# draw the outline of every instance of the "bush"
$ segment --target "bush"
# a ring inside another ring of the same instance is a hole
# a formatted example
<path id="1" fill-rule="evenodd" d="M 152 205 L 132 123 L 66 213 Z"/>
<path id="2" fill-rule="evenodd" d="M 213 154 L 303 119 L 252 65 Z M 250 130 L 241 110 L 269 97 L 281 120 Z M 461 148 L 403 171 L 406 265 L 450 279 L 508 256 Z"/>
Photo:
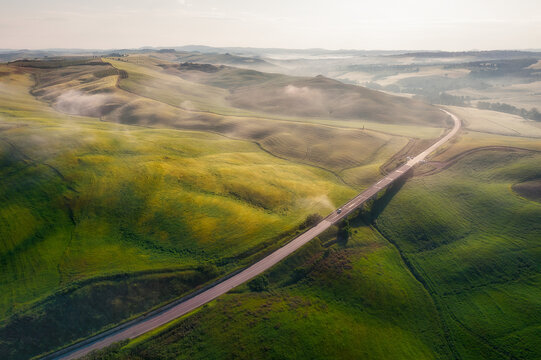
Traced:
<path id="1" fill-rule="evenodd" d="M 300 227 L 303 228 L 308 228 L 316 225 L 323 220 L 323 217 L 320 215 L 316 213 L 315 213 L 308 215 L 304 222 L 302 223 Z"/>
<path id="2" fill-rule="evenodd" d="M 339 226 L 339 229 L 337 235 L 337 241 L 339 244 L 343 246 L 347 245 L 347 243 L 351 234 L 351 227 L 348 220 L 344 220 Z"/>
<path id="3" fill-rule="evenodd" d="M 256 292 L 261 292 L 267 290 L 269 285 L 269 281 L 265 275 L 260 275 L 255 278 L 249 282 L 248 281 L 248 286 L 251 291 Z"/>

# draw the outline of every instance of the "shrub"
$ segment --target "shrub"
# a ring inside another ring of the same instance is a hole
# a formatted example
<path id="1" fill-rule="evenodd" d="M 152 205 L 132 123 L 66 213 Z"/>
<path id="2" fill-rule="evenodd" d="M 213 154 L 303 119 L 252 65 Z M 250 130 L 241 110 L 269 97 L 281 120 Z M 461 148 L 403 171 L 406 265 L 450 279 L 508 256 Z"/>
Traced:
<path id="1" fill-rule="evenodd" d="M 251 291 L 255 292 L 259 292 L 267 290 L 269 285 L 269 281 L 265 275 L 260 275 L 255 278 L 249 282 L 248 281 L 248 286 Z"/>

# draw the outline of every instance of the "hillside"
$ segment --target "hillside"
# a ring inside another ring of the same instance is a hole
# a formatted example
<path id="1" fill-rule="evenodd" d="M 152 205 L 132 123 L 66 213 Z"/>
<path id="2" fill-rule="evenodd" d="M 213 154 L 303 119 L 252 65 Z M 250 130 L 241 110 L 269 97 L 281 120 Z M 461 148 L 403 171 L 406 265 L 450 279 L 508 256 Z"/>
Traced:
<path id="1" fill-rule="evenodd" d="M 335 80 L 320 76 L 312 78 L 303 78 L 274 74 L 267 74 L 254 71 L 230 68 L 225 66 L 215 67 L 214 71 L 202 71 L 186 63 L 178 66 L 178 75 L 185 79 L 205 84 L 224 88 L 230 91 L 228 99 L 232 106 L 265 113 L 297 117 L 304 117 L 353 120 L 358 119 L 375 122 L 395 124 L 414 124 L 434 126 L 445 126 L 445 116 L 439 113 L 437 109 L 423 103 L 409 99 L 390 95 L 358 86 L 348 85 Z"/>
<path id="2" fill-rule="evenodd" d="M 393 187 L 370 206 L 349 219 L 348 223 L 330 231 L 266 274 L 263 288 L 252 284 L 227 295 L 191 315 L 166 326 L 147 337 L 115 346 L 85 359 L 203 359 L 207 358 L 270 359 L 352 359 L 535 359 L 541 356 L 538 339 L 541 309 L 539 236 L 541 220 L 541 205 L 510 190 L 514 185 L 541 178 L 538 164 L 541 158 L 537 150 L 478 150 L 432 175 L 419 175 Z"/>
<path id="3" fill-rule="evenodd" d="M 0 279 L 0 352 L 8 359 L 26 358 L 68 343 L 173 299 L 247 262 L 269 248 L 277 246 L 301 229 L 305 218 L 312 213 L 325 214 L 356 193 L 327 171 L 279 159 L 263 151 L 253 143 L 229 139 L 216 134 L 145 128 L 104 122 L 94 118 L 63 115 L 28 94 L 33 82 L 29 70 L 2 65 L 0 93 L 0 172 L 2 180 L 0 222 L 0 257 L 2 268 Z"/>
<path id="4" fill-rule="evenodd" d="M 105 62 L 99 65 L 81 65 L 50 69 L 39 69 L 35 75 L 37 83 L 32 92 L 40 99 L 48 102 L 57 110 L 77 115 L 97 116 L 106 121 L 146 126 L 211 131 L 235 138 L 253 141 L 272 154 L 297 162 L 323 167 L 340 175 L 341 171 L 356 168 L 357 175 L 348 184 L 357 187 L 365 186 L 368 178 L 374 178 L 383 162 L 406 145 L 408 139 L 388 134 L 394 132 L 398 134 L 426 133 L 435 138 L 442 130 L 428 125 L 444 117 L 442 112 L 432 107 L 427 107 L 417 119 L 424 122 L 426 126 L 417 128 L 413 132 L 414 123 L 407 122 L 403 125 L 389 124 L 384 133 L 369 130 L 370 124 L 385 125 L 381 122 L 352 121 L 349 127 L 342 127 L 342 122 L 330 128 L 334 120 L 328 119 L 319 125 L 315 117 L 286 117 L 233 107 L 230 102 L 232 88 L 243 89 L 252 86 L 266 87 L 269 83 L 291 81 L 291 77 L 226 67 L 201 66 L 195 71 L 193 63 L 187 71 L 182 70 L 186 65 L 178 67 L 144 56 L 134 56 L 122 61 L 107 59 L 113 66 Z M 409 108 L 406 104 L 400 107 L 402 113 L 407 113 Z M 386 95 L 371 91 L 367 92 L 377 97 Z M 387 106 L 379 105 L 382 113 Z M 366 125 L 368 129 L 355 129 Z"/>
<path id="5" fill-rule="evenodd" d="M 260 105 L 236 106 L 241 93 L 250 89 L 276 89 L 297 85 L 319 87 L 329 100 L 352 92 L 374 104 L 388 96 L 374 91 L 351 87 L 324 78 L 297 78 L 209 64 L 185 64 L 180 66 L 144 55 L 115 58 L 76 57 L 20 61 L 0 66 L 0 172 L 2 180 L 0 223 L 2 273 L 1 277 L 0 352 L 8 359 L 23 359 L 52 350 L 139 315 L 190 292 L 250 262 L 277 247 L 305 229 L 308 215 L 326 215 L 380 175 L 380 167 L 402 149 L 401 158 L 426 141 L 356 127 L 357 123 L 344 127 L 317 123 L 318 115 L 280 115 Z M 402 116 L 397 132 L 421 122 L 420 132 L 438 134 L 446 119 L 439 110 L 423 104 L 422 116 L 412 121 Z M 411 101 L 397 104 L 407 115 Z"/>

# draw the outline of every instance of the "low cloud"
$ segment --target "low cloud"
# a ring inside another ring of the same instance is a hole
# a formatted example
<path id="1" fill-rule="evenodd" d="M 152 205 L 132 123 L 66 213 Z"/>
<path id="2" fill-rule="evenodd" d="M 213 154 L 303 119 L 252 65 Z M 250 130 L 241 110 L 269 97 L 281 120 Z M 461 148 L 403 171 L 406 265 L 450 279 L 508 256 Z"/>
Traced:
<path id="1" fill-rule="evenodd" d="M 54 105 L 56 109 L 62 112 L 75 115 L 96 116 L 103 116 L 119 105 L 114 103 L 114 96 L 106 94 L 86 94 L 76 90 L 70 90 L 60 95 L 56 100 Z"/>
<path id="2" fill-rule="evenodd" d="M 293 97 L 301 98 L 306 99 L 315 99 L 320 98 L 322 94 L 319 90 L 304 86 L 305 87 L 298 87 L 294 85 L 287 85 L 284 89 L 286 95 Z"/>

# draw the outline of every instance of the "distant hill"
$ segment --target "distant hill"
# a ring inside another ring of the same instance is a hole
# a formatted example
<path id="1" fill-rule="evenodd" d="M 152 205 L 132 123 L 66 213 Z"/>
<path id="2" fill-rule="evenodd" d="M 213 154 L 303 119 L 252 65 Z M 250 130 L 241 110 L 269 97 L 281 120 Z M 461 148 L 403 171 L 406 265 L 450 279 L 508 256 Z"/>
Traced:
<path id="1" fill-rule="evenodd" d="M 381 92 L 358 86 L 350 85 L 320 75 L 313 78 L 288 76 L 279 74 L 270 74 L 250 70 L 238 69 L 225 66 L 213 68 L 212 71 L 201 71 L 192 65 L 182 64 L 177 67 L 170 67 L 181 77 L 187 80 L 213 86 L 224 88 L 230 90 L 230 95 L 227 99 L 234 107 L 272 114 L 335 119 L 362 119 L 391 124 L 419 124 L 437 126 L 445 126 L 446 116 L 434 107 L 415 100 L 394 96 Z"/>
<path id="2" fill-rule="evenodd" d="M 392 55 L 398 57 L 406 57 L 429 58 L 444 58 L 467 57 L 473 57 L 483 59 L 506 59 L 536 57 L 541 56 L 541 52 L 513 50 L 494 50 L 490 51 L 474 51 L 452 52 L 441 51 L 423 52 L 409 52 L 402 54 Z"/>

